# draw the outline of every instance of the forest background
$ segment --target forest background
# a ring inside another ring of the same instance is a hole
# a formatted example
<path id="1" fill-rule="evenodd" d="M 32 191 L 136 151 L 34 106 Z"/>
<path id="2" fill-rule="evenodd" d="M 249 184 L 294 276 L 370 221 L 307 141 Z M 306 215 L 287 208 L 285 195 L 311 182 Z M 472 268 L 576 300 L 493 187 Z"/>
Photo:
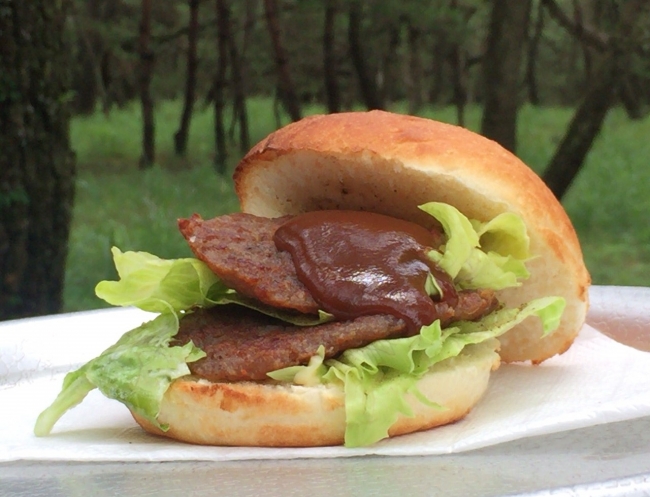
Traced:
<path id="1" fill-rule="evenodd" d="M 197 212 L 207 218 L 238 209 L 229 176 L 237 162 L 253 144 L 277 127 L 309 114 L 378 108 L 428 117 L 465 126 L 495 140 L 516 153 L 540 175 L 562 201 L 576 227 L 595 284 L 650 285 L 650 3 L 643 0 L 240 0 L 184 0 L 157 2 L 150 0 L 64 0 L 55 3 L 0 0 L 0 105 L 0 211 L 0 319 L 101 307 L 92 289 L 99 280 L 115 278 L 109 247 L 148 251 L 167 258 L 189 255 L 185 242 L 175 229 L 175 219 Z"/>

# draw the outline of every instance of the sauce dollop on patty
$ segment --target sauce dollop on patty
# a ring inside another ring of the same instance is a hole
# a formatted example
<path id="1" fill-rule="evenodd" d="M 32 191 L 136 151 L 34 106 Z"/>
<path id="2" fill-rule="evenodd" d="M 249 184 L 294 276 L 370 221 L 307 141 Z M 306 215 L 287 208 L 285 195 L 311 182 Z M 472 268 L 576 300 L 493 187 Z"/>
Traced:
<path id="1" fill-rule="evenodd" d="M 441 242 L 441 234 L 407 221 L 379 214 L 361 211 L 328 210 L 310 212 L 293 217 L 278 227 L 273 237 L 276 247 L 291 254 L 298 278 L 322 309 L 332 314 L 339 320 L 352 319 L 365 315 L 388 314 L 404 320 L 412 333 L 437 319 L 436 302 L 443 300 L 453 307 L 458 302 L 458 296 L 450 277 L 427 256 L 428 252 L 437 248 Z M 443 295 L 434 295 L 435 301 L 427 291 L 427 279 L 433 276 Z"/>

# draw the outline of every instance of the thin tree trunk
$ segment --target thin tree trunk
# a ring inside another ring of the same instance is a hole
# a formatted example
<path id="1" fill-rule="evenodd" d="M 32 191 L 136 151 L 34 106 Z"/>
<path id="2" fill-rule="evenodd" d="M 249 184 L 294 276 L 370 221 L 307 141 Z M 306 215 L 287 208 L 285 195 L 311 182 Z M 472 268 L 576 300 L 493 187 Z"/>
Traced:
<path id="1" fill-rule="evenodd" d="M 452 75 L 452 82 L 453 92 L 452 99 L 453 103 L 456 108 L 457 118 L 457 123 L 460 127 L 465 125 L 465 109 L 467 101 L 466 62 L 466 55 L 463 47 L 458 42 L 454 42 L 450 49 L 450 63 Z"/>
<path id="2" fill-rule="evenodd" d="M 611 54 L 603 60 L 600 68 L 594 78 L 581 104 L 576 111 L 565 135 L 543 175 L 543 179 L 558 199 L 562 199 L 581 167 L 587 154 L 600 130 L 605 117 L 614 100 L 615 88 L 621 69 Z"/>
<path id="3" fill-rule="evenodd" d="M 580 170 L 589 151 L 602 126 L 607 113 L 614 101 L 617 88 L 629 69 L 632 52 L 638 42 L 639 27 L 644 25 L 638 21 L 646 9 L 646 17 L 650 12 L 647 0 L 630 0 L 622 6 L 619 23 L 616 28 L 616 34 L 609 39 L 608 48 L 595 72 L 582 102 L 576 111 L 566 133 L 543 175 L 543 179 L 559 200 L 561 200 Z"/>
<path id="4" fill-rule="evenodd" d="M 0 12 L 0 320 L 55 313 L 62 310 L 65 267 L 74 194 L 75 162 L 69 139 L 69 98 L 71 87 L 71 47 L 66 45 L 66 23 L 73 7 L 70 0 L 56 2 L 17 1 L 5 2 Z"/>
<path id="5" fill-rule="evenodd" d="M 409 114 L 416 114 L 421 108 L 423 103 L 422 92 L 422 65 L 420 57 L 421 43 L 421 31 L 415 26 L 409 24 L 407 38 L 408 42 L 409 58 L 409 80 L 408 90 Z"/>
<path id="6" fill-rule="evenodd" d="M 323 36 L 323 67 L 325 83 L 325 91 L 328 113 L 335 113 L 340 112 L 341 106 L 340 92 L 337 75 L 337 62 L 335 46 L 335 23 L 337 11 L 337 0 L 327 0 L 325 10 L 325 18 Z"/>
<path id="7" fill-rule="evenodd" d="M 648 82 L 647 78 L 642 78 L 636 74 L 632 73 L 623 78 L 619 84 L 617 93 L 625 109 L 628 116 L 631 120 L 639 120 L 643 118 L 647 115 L 648 109 L 647 103 L 645 101 L 644 90 L 648 87 Z"/>
<path id="8" fill-rule="evenodd" d="M 179 128 L 174 136 L 175 153 L 183 157 L 186 153 L 189 130 L 195 98 L 196 84 L 196 76 L 198 63 L 197 54 L 198 28 L 199 8 L 200 0 L 189 0 L 189 5 L 190 15 L 188 29 L 187 71 L 186 76 L 184 105 Z"/>
<path id="9" fill-rule="evenodd" d="M 150 88 L 153 72 L 154 58 L 154 54 L 150 46 L 151 30 L 151 18 L 152 0 L 141 0 L 141 17 L 139 29 L 139 39 L 138 44 L 140 61 L 139 74 L 139 86 L 143 124 L 143 134 L 142 153 L 139 164 L 141 169 L 146 169 L 153 166 L 155 159 L 155 129 L 153 109 L 153 101 Z"/>
<path id="10" fill-rule="evenodd" d="M 256 24 L 258 0 L 245 0 L 245 8 L 241 49 L 236 61 L 237 68 L 233 65 L 234 76 L 241 82 L 235 92 L 235 96 L 233 104 L 233 113 L 238 114 L 238 118 L 240 123 L 240 149 L 242 153 L 247 151 L 250 147 L 250 134 L 246 104 L 246 91 L 245 82 L 248 81 L 248 70 L 247 56 L 251 38 Z M 237 93 L 241 91 L 241 96 Z"/>
<path id="11" fill-rule="evenodd" d="M 356 73 L 358 78 L 361 95 L 367 109 L 383 109 L 383 104 L 379 90 L 375 81 L 371 74 L 366 62 L 361 43 L 361 31 L 362 7 L 359 0 L 351 0 L 349 6 L 349 16 L 348 33 L 350 56 Z"/>
<path id="12" fill-rule="evenodd" d="M 216 0 L 216 8 L 218 23 L 218 36 L 217 51 L 218 57 L 214 85 L 214 115 L 215 137 L 215 169 L 220 176 L 225 174 L 227 167 L 227 155 L 226 132 L 224 123 L 225 93 L 227 65 L 228 41 L 227 35 L 229 31 L 230 17 L 230 11 L 226 0 Z"/>
<path id="13" fill-rule="evenodd" d="M 234 37 L 230 28 L 230 23 L 225 26 L 228 30 L 227 34 L 229 53 L 231 64 L 231 78 L 233 94 L 233 114 L 232 123 L 239 122 L 239 140 L 240 150 L 243 154 L 248 151 L 250 147 L 250 141 L 248 119 L 246 104 L 246 98 L 245 81 L 243 77 L 242 60 L 238 51 L 235 37 Z"/>
<path id="14" fill-rule="evenodd" d="M 533 33 L 528 39 L 525 78 L 529 102 L 537 107 L 540 103 L 539 89 L 538 84 L 536 67 L 539 48 L 544 26 L 544 9 L 542 3 L 538 3 Z"/>
<path id="15" fill-rule="evenodd" d="M 485 55 L 483 63 L 484 75 L 484 108 L 481 131 L 483 135 L 496 141 L 509 150 L 516 151 L 516 126 L 519 101 L 519 78 L 524 42 L 531 9 L 531 0 L 493 0 Z"/>
<path id="16" fill-rule="evenodd" d="M 243 27 L 243 31 L 241 49 L 241 56 L 242 60 L 246 60 L 251 39 L 255 27 L 257 16 L 256 7 L 257 9 L 258 0 L 245 0 L 245 15 Z"/>
<path id="17" fill-rule="evenodd" d="M 585 24 L 583 12 L 581 4 L 577 0 L 573 0 L 574 23 L 578 30 L 575 35 L 576 41 L 583 55 L 584 71 L 584 85 L 589 85 L 591 79 L 593 75 L 594 67 L 594 60 L 597 56 L 596 50 L 587 44 L 583 39 L 583 33 Z"/>
<path id="18" fill-rule="evenodd" d="M 264 0 L 265 14 L 274 52 L 276 68 L 278 72 L 278 92 L 281 100 L 292 121 L 296 121 L 301 119 L 301 112 L 300 103 L 290 71 L 287 53 L 282 41 L 281 30 L 278 15 L 277 0 Z"/>
<path id="19" fill-rule="evenodd" d="M 401 26 L 401 20 L 395 19 L 387 25 L 388 37 L 388 42 L 382 57 L 380 76 L 378 85 L 380 94 L 380 101 L 385 104 L 396 99 L 396 88 L 402 79 L 402 73 L 408 77 L 408 71 L 403 71 L 400 65 L 400 61 L 399 48 L 401 40 L 400 32 Z"/>
<path id="20" fill-rule="evenodd" d="M 452 89 L 453 87 L 452 102 L 456 108 L 457 116 L 457 124 L 461 126 L 465 126 L 465 108 L 467 99 L 466 78 L 466 56 L 464 47 L 462 45 L 462 39 L 452 40 L 449 52 L 449 63 L 451 68 L 452 78 Z M 460 15 L 461 11 L 459 8 L 457 0 L 451 0 L 450 7 Z"/>
<path id="21" fill-rule="evenodd" d="M 101 33 L 97 30 L 86 26 L 80 26 L 78 22 L 73 21 L 72 24 L 77 41 L 78 60 L 75 61 L 76 67 L 74 85 L 76 89 L 74 101 L 74 112 L 89 115 L 95 112 L 97 100 L 104 102 L 106 98 L 105 88 L 102 82 L 101 70 L 103 59 L 104 44 Z"/>
<path id="22" fill-rule="evenodd" d="M 445 33 L 442 31 L 434 34 L 434 38 L 432 50 L 433 57 L 432 64 L 432 82 L 429 94 L 429 103 L 436 104 L 439 100 L 444 88 L 444 72 L 446 58 L 445 55 L 448 49 L 447 44 L 447 38 Z"/>

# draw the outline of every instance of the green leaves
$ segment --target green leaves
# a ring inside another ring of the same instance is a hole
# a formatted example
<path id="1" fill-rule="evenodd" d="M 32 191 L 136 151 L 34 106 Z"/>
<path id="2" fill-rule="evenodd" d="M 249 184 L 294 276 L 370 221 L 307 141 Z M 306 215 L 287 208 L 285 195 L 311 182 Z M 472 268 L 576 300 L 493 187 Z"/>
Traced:
<path id="1" fill-rule="evenodd" d="M 420 206 L 421 209 L 434 217 L 441 223 L 447 236 L 447 241 L 441 252 L 431 251 L 428 256 L 437 263 L 453 278 L 456 285 L 463 289 L 471 289 L 488 288 L 497 290 L 521 285 L 519 280 L 527 278 L 529 274 L 524 263 L 529 257 L 529 240 L 523 220 L 513 213 L 503 213 L 486 223 L 471 221 L 454 207 L 447 204 L 431 202 Z"/>
<path id="2" fill-rule="evenodd" d="M 158 424 L 157 419 L 163 397 L 172 381 L 189 373 L 188 364 L 206 355 L 190 342 L 181 347 L 169 347 L 170 341 L 178 330 L 178 319 L 174 313 L 165 313 L 137 328 L 128 332 L 115 344 L 77 370 L 67 374 L 63 382 L 62 390 L 52 404 L 39 415 L 33 432 L 38 436 L 48 435 L 57 420 L 68 410 L 81 402 L 89 392 L 96 388 L 109 398 L 118 400 L 135 412 L 139 413 L 161 428 L 167 428 Z"/>
<path id="3" fill-rule="evenodd" d="M 207 296 L 211 287 L 220 281 L 204 263 L 196 259 L 189 258 L 170 260 L 164 260 L 145 252 L 122 252 L 114 246 L 112 252 L 116 268 L 120 277 L 120 281 L 102 281 L 95 288 L 97 296 L 113 305 L 124 306 L 135 306 L 146 311 L 162 313 L 167 312 L 177 313 L 195 306 L 204 306 L 211 303 Z"/>
<path id="4" fill-rule="evenodd" d="M 439 320 L 422 328 L 419 334 L 413 337 L 377 341 L 361 348 L 347 350 L 336 359 L 326 360 L 323 365 L 323 351 L 319 351 L 308 366 L 296 366 L 272 372 L 268 375 L 277 380 L 308 385 L 314 384 L 314 378 L 320 376 L 320 383 L 339 383 L 345 392 L 346 427 L 345 444 L 350 447 L 370 445 L 388 436 L 388 430 L 400 414 L 411 415 L 411 410 L 406 401 L 406 393 L 412 393 L 421 401 L 431 406 L 437 407 L 417 390 L 417 381 L 435 366 L 444 361 L 458 356 L 469 346 L 485 343 L 503 334 L 530 316 L 538 316 L 542 321 L 544 333 L 548 334 L 558 326 L 565 304 L 563 299 L 556 297 L 547 297 L 534 300 L 517 309 L 501 309 L 476 322 L 459 322 L 442 331 Z"/>

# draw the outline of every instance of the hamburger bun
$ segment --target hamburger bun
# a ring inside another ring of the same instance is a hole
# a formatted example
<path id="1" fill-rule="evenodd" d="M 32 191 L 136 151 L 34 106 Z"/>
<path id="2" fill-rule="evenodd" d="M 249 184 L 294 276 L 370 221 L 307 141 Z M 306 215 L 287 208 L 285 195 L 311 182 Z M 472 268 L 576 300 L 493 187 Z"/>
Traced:
<path id="1" fill-rule="evenodd" d="M 422 118 L 378 111 L 313 116 L 279 129 L 253 147 L 236 168 L 234 176 L 236 190 L 243 212 L 269 217 L 327 209 L 365 210 L 398 217 L 425 225 L 432 224 L 432 218 L 418 209 L 418 205 L 433 201 L 449 203 L 471 219 L 486 221 L 504 212 L 515 212 L 525 221 L 530 239 L 530 251 L 534 256 L 526 265 L 532 275 L 520 287 L 498 291 L 497 296 L 506 307 L 516 307 L 535 298 L 552 295 L 564 297 L 567 304 L 560 326 L 553 334 L 543 339 L 539 320 L 530 318 L 501 337 L 501 357 L 505 362 L 528 361 L 539 363 L 568 349 L 582 326 L 587 312 L 590 277 L 585 266 L 576 233 L 562 206 L 536 173 L 497 143 L 463 128 Z"/>
<path id="2" fill-rule="evenodd" d="M 435 201 L 451 204 L 471 219 L 486 221 L 504 212 L 516 212 L 525 222 L 530 238 L 530 250 L 534 257 L 527 265 L 531 275 L 520 287 L 497 292 L 499 301 L 511 308 L 536 298 L 553 295 L 564 297 L 567 306 L 557 332 L 543 339 L 539 319 L 528 319 L 499 339 L 466 348 L 461 355 L 438 364 L 419 381 L 418 388 L 429 399 L 446 407 L 442 410 L 428 407 L 412 397 L 409 401 L 415 416 L 399 416 L 388 432 L 392 436 L 431 428 L 461 419 L 477 403 L 487 387 L 490 371 L 498 367 L 500 360 L 540 362 L 569 348 L 584 321 L 588 304 L 589 278 L 575 231 L 561 205 L 536 174 L 513 155 L 494 142 L 462 128 L 417 117 L 374 111 L 309 117 L 278 130 L 256 145 L 242 160 L 233 174 L 242 211 L 267 218 L 326 209 L 367 210 L 431 226 L 432 218 L 418 209 L 419 204 Z M 148 432 L 198 444 L 257 446 L 315 446 L 343 444 L 345 417 L 343 390 L 334 386 L 299 386 L 268 382 L 212 383 L 189 376 L 174 381 L 165 394 L 158 420 L 170 428 L 164 432 L 135 413 L 135 420 Z"/>
<path id="3" fill-rule="evenodd" d="M 215 383 L 186 376 L 173 382 L 164 396 L 158 421 L 169 426 L 168 431 L 163 431 L 139 415 L 132 413 L 135 420 L 147 432 L 194 444 L 233 446 L 297 447 L 340 445 L 344 443 L 345 421 L 344 394 L 342 388 L 335 386 L 305 386 L 270 383 L 243 382 L 239 383 Z M 499 356 L 495 351 L 499 341 L 493 339 L 467 348 L 462 354 L 439 363 L 417 383 L 417 387 L 427 398 L 444 408 L 428 407 L 410 395 L 408 401 L 414 415 L 410 417 L 400 415 L 388 432 L 391 437 L 423 430 L 450 423 L 463 418 L 477 403 L 487 388 L 490 372 L 499 367 Z"/>

